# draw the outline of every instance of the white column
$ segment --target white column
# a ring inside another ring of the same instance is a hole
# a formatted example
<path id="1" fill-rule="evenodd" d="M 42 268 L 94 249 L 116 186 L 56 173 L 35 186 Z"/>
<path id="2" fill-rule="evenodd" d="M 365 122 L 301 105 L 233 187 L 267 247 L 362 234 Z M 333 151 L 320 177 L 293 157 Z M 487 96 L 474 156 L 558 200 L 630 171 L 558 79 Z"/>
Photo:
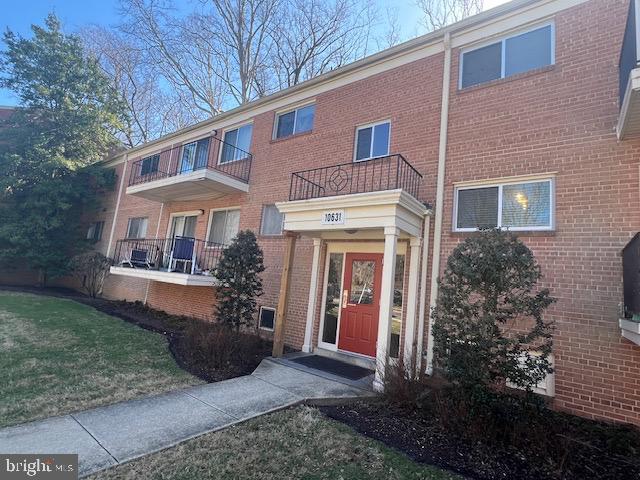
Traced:
<path id="1" fill-rule="evenodd" d="M 313 241 L 314 246 L 312 262 L 311 274 L 309 292 L 307 314 L 304 341 L 302 352 L 311 353 L 313 349 L 312 346 L 313 326 L 317 302 L 317 295 L 319 278 L 319 266 L 322 242 L 322 240 L 318 238 L 314 238 Z"/>
<path id="2" fill-rule="evenodd" d="M 382 391 L 384 387 L 383 382 L 383 378 L 388 358 L 391 330 L 391 326 L 393 303 L 395 268 L 396 260 L 397 242 L 399 231 L 396 227 L 385 227 L 384 233 L 385 237 L 382 275 L 381 286 L 380 307 L 376 355 L 376 372 L 373 386 L 376 391 Z"/>
<path id="3" fill-rule="evenodd" d="M 418 290 L 420 254 L 421 238 L 413 237 L 410 241 L 409 276 L 406 302 L 406 317 L 404 349 L 404 364 L 405 368 L 412 368 L 416 365 L 414 355 L 415 343 L 416 337 L 415 333 L 416 327 L 416 310 Z"/>

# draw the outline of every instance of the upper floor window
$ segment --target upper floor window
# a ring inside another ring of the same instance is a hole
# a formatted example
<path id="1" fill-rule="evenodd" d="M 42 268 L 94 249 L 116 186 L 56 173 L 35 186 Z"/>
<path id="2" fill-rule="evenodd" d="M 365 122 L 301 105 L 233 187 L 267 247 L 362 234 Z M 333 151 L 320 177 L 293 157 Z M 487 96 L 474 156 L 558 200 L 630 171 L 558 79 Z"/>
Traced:
<path id="1" fill-rule="evenodd" d="M 186 173 L 206 167 L 208 158 L 209 137 L 183 145 L 179 168 L 179 173 Z"/>
<path id="2" fill-rule="evenodd" d="M 252 131 L 252 124 L 247 124 L 235 129 L 226 131 L 224 135 L 224 140 L 220 161 L 221 164 L 244 159 L 248 157 L 251 143 Z"/>
<path id="3" fill-rule="evenodd" d="M 460 88 L 464 88 L 513 75 L 549 65 L 554 64 L 554 24 L 548 24 L 543 26 L 509 36 L 484 46 L 462 52 L 461 60 Z"/>
<path id="4" fill-rule="evenodd" d="M 274 204 L 273 204 L 263 206 L 262 214 L 261 227 L 260 231 L 261 235 L 281 235 L 283 231 L 283 226 L 284 216 L 282 215 Z"/>
<path id="5" fill-rule="evenodd" d="M 140 175 L 147 175 L 158 171 L 158 166 L 160 157 L 159 153 L 145 158 L 142 160 L 141 165 Z"/>
<path id="6" fill-rule="evenodd" d="M 356 134 L 356 143 L 355 160 L 357 161 L 380 157 L 389 155 L 390 133 L 390 121 L 358 127 Z"/>
<path id="7" fill-rule="evenodd" d="M 281 138 L 295 134 L 310 131 L 313 129 L 315 110 L 315 104 L 310 104 L 288 112 L 277 114 L 275 138 Z"/>
<path id="8" fill-rule="evenodd" d="M 132 239 L 137 238 L 145 238 L 147 230 L 148 221 L 147 217 L 135 217 L 135 218 L 129 218 L 126 238 Z"/>
<path id="9" fill-rule="evenodd" d="M 230 209 L 228 210 L 212 210 L 210 213 L 209 224 L 209 228 L 207 236 L 207 242 L 225 245 L 230 244 L 232 239 L 236 236 L 239 230 L 240 214 L 240 209 Z"/>
<path id="10" fill-rule="evenodd" d="M 479 186 L 459 187 L 456 191 L 455 199 L 454 230 L 459 231 L 472 231 L 482 228 L 505 228 L 511 230 L 553 230 L 553 179 L 527 181 L 520 183 L 509 183 Z"/>
<path id="11" fill-rule="evenodd" d="M 96 242 L 101 240 L 104 226 L 104 221 L 98 221 L 90 224 L 88 229 L 86 239 Z"/>

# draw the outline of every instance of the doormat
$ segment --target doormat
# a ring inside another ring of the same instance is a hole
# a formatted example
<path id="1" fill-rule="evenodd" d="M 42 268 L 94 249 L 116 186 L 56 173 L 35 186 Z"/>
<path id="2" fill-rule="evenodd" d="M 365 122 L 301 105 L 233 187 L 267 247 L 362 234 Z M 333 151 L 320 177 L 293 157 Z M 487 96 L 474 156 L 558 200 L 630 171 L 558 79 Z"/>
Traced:
<path id="1" fill-rule="evenodd" d="M 358 380 L 374 373 L 374 371 L 365 368 L 322 356 L 316 355 L 312 355 L 291 359 L 290 361 L 315 369 L 319 370 L 339 376 L 352 380 Z"/>

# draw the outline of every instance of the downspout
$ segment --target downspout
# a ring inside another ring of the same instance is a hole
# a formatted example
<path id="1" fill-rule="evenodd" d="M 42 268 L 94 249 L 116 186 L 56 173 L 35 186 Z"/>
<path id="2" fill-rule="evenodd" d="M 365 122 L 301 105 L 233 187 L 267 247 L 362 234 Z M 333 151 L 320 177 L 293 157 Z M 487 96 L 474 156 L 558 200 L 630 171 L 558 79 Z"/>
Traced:
<path id="1" fill-rule="evenodd" d="M 128 160 L 128 153 L 124 155 L 124 161 L 122 174 L 120 179 L 120 183 L 118 193 L 115 210 L 114 214 L 107 247 L 106 254 L 109 258 L 111 255 L 111 249 L 115 232 L 116 223 L 120 205 L 126 172 Z"/>
<path id="2" fill-rule="evenodd" d="M 160 207 L 159 215 L 157 225 L 155 236 L 155 240 L 157 241 L 159 233 L 160 225 L 162 217 L 164 205 L 164 201 Z M 147 280 L 147 284 L 145 292 L 144 303 L 145 306 L 147 303 L 148 294 L 151 280 Z"/>
<path id="3" fill-rule="evenodd" d="M 432 270 L 430 292 L 430 318 L 428 330 L 427 357 L 426 373 L 430 375 L 433 370 L 433 339 L 432 326 L 433 320 L 431 313 L 436 303 L 438 291 L 438 279 L 440 267 L 441 237 L 442 232 L 445 170 L 447 143 L 450 87 L 451 77 L 451 32 L 445 32 L 443 41 L 444 47 L 444 56 L 440 132 L 435 209 L 435 218 L 433 252 L 432 259 Z"/>
<path id="4" fill-rule="evenodd" d="M 430 223 L 432 213 L 431 210 L 425 215 L 424 221 L 423 244 L 421 267 L 419 303 L 418 330 L 416 348 L 416 372 L 420 372 L 423 358 L 423 352 L 424 324 L 426 305 L 427 278 L 428 268 L 429 246 Z"/>

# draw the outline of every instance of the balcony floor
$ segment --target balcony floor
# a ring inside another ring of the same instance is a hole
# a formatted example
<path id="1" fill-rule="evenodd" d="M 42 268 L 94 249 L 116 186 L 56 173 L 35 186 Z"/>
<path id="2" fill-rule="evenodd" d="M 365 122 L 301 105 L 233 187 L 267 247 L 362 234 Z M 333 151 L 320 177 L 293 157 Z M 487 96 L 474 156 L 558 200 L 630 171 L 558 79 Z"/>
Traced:
<path id="1" fill-rule="evenodd" d="M 215 277 L 208 275 L 180 273 L 181 272 L 171 272 L 164 270 L 159 270 L 140 268 L 136 268 L 117 266 L 110 267 L 110 273 L 114 275 L 119 275 L 150 280 L 159 282 L 190 286 L 198 286 L 213 287 L 218 283 Z"/>
<path id="2" fill-rule="evenodd" d="M 213 199 L 234 193 L 247 193 L 250 185 L 240 180 L 213 169 L 205 168 L 186 173 L 130 186 L 126 189 L 127 194 L 136 196 L 150 200 L 160 202 L 184 201 L 204 199 Z"/>

